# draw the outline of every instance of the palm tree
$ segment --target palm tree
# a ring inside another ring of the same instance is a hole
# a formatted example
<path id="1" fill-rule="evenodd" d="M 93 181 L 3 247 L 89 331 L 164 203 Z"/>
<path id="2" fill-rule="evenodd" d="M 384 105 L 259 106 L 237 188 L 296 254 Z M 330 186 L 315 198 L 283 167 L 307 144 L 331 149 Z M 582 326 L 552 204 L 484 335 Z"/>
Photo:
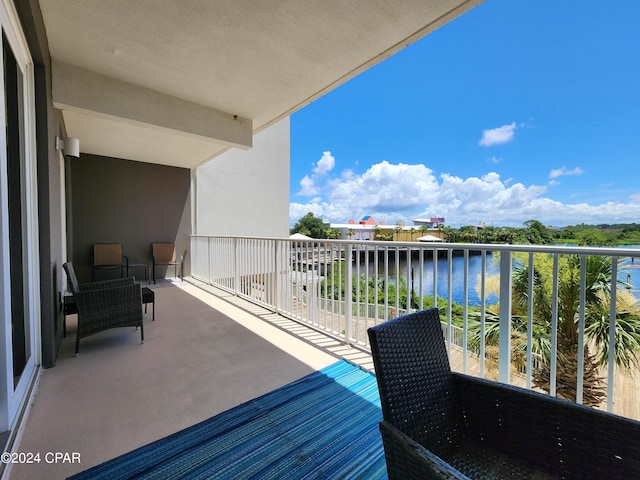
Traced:
<path id="1" fill-rule="evenodd" d="M 331 228 L 327 228 L 326 231 L 326 238 L 329 239 L 339 239 L 341 236 L 341 231 L 337 229 Z"/>
<path id="2" fill-rule="evenodd" d="M 456 241 L 456 230 L 451 227 L 444 227 L 443 230 L 445 234 L 446 240 L 448 242 L 452 243 Z"/>
<path id="3" fill-rule="evenodd" d="M 611 300 L 611 258 L 591 255 L 586 261 L 584 362 L 583 403 L 587 405 L 598 406 L 606 396 L 604 380 L 598 372 L 608 363 L 609 341 L 609 307 Z M 557 313 L 558 317 L 557 358 L 557 396 L 576 401 L 579 343 L 580 273 L 580 257 L 576 255 L 560 257 L 558 272 L 558 294 Z M 553 276 L 552 259 L 551 255 L 536 255 L 534 259 L 533 290 L 533 352 L 539 354 L 543 359 L 544 366 L 533 374 L 534 385 L 550 392 L 550 374 Z M 639 366 L 640 340 L 640 308 L 637 301 L 618 282 L 614 282 L 616 290 L 616 339 L 614 357 L 615 364 L 624 370 Z M 526 352 L 529 265 L 523 260 L 514 269 L 512 288 L 513 292 L 512 312 L 514 320 L 512 326 L 515 349 L 521 352 Z M 487 343 L 495 343 L 497 339 L 497 309 L 487 316 L 486 335 Z"/>

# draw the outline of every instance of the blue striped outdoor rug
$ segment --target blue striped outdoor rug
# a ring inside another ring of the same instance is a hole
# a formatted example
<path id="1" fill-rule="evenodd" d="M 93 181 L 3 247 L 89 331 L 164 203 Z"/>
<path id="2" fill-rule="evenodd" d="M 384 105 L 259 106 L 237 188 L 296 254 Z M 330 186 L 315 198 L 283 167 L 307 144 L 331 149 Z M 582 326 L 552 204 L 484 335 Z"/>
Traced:
<path id="1" fill-rule="evenodd" d="M 341 361 L 326 368 L 186 429 L 142 447 L 71 477 L 70 480 L 97 479 L 317 479 L 370 479 L 387 478 L 383 447 L 377 424 L 382 418 L 376 380 L 374 375 L 346 361 Z"/>

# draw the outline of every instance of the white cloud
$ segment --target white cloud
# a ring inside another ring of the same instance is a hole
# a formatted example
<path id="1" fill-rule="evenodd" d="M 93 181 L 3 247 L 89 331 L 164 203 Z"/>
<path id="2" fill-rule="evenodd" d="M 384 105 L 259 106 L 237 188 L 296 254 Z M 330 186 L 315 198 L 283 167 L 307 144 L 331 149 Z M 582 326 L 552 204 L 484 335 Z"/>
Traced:
<path id="1" fill-rule="evenodd" d="M 487 162 L 497 164 L 502 162 L 503 160 L 504 159 L 500 157 L 496 157 L 494 156 L 487 159 Z"/>
<path id="2" fill-rule="evenodd" d="M 583 169 L 579 167 L 576 167 L 570 171 L 567 167 L 563 166 L 560 168 L 551 170 L 549 174 L 549 179 L 553 179 L 557 178 L 561 176 L 578 176 L 584 173 Z"/>
<path id="3" fill-rule="evenodd" d="M 484 221 L 488 224 L 519 226 L 526 220 L 537 219 L 548 225 L 564 225 L 580 223 L 627 223 L 637 221 L 637 213 L 640 209 L 640 193 L 632 195 L 625 201 L 590 205 L 586 203 L 565 204 L 544 196 L 548 187 L 543 185 L 527 185 L 507 179 L 503 180 L 498 173 L 490 172 L 480 177 L 463 178 L 448 174 L 435 175 L 433 170 L 424 165 L 392 164 L 385 160 L 373 165 L 363 173 L 348 171 L 342 172 L 342 176 L 328 179 L 324 188 L 323 194 L 306 203 L 291 203 L 290 208 L 290 219 L 293 223 L 308 212 L 328 219 L 333 223 L 345 223 L 350 219 L 358 220 L 365 215 L 371 215 L 379 222 L 394 223 L 400 219 L 410 224 L 415 217 L 445 216 L 449 225 L 457 226 Z M 572 170 L 558 169 L 563 174 L 579 175 L 583 170 L 577 168 Z M 308 189 L 316 185 L 309 178 Z"/>
<path id="4" fill-rule="evenodd" d="M 431 192 L 437 190 L 437 181 L 431 170 L 423 165 L 391 164 L 386 161 L 373 165 L 361 175 L 353 175 L 342 179 L 333 183 L 333 189 L 328 195 L 328 199 L 335 204 L 346 204 L 365 213 L 371 209 L 392 210 L 406 210 L 433 201 Z"/>
<path id="5" fill-rule="evenodd" d="M 305 175 L 300 182 L 301 188 L 299 192 L 295 195 L 302 196 L 311 196 L 319 194 L 319 189 L 316 187 L 314 179 L 309 176 L 310 175 Z"/>
<path id="6" fill-rule="evenodd" d="M 331 223 L 339 223 L 346 222 L 351 218 L 356 218 L 348 207 L 346 209 L 344 205 L 334 205 L 324 202 L 310 202 L 306 203 L 290 203 L 289 217 L 292 225 L 303 216 L 310 212 L 315 216 L 329 219 Z M 361 215 L 356 219 L 359 219 L 363 216 Z"/>
<path id="7" fill-rule="evenodd" d="M 479 146 L 490 146 L 507 143 L 513 140 L 517 123 L 513 122 L 510 124 L 495 128 L 484 130 L 483 131 L 482 137 L 479 142 Z"/>
<path id="8" fill-rule="evenodd" d="M 322 176 L 328 173 L 334 168 L 335 164 L 335 158 L 332 156 L 330 151 L 324 151 L 323 155 L 314 168 L 314 175 L 318 176 Z"/>
<path id="9" fill-rule="evenodd" d="M 305 175 L 300 181 L 301 189 L 296 194 L 296 196 L 312 196 L 320 194 L 321 188 L 318 184 L 319 180 L 321 179 L 331 172 L 335 166 L 335 158 L 332 156 L 330 151 L 325 151 L 320 159 L 317 163 L 313 163 L 313 171 L 312 175 Z"/>

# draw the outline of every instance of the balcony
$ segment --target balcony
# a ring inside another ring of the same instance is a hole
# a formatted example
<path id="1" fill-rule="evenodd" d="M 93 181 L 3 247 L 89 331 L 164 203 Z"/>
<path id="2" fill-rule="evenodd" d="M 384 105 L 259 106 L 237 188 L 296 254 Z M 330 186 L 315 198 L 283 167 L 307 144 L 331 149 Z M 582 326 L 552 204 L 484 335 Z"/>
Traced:
<path id="1" fill-rule="evenodd" d="M 366 328 L 412 310 L 436 306 L 440 308 L 452 364 L 462 372 L 540 390 L 574 401 L 633 418 L 640 419 L 637 366 L 640 336 L 632 331 L 640 324 L 636 289 L 640 281 L 634 260 L 640 253 L 637 248 L 599 248 L 390 242 L 316 241 L 193 236 L 191 244 L 192 272 L 194 277 L 264 306 L 284 316 L 303 322 L 349 344 L 368 349 Z"/>
<path id="2" fill-rule="evenodd" d="M 14 465 L 5 477 L 10 479 L 63 478 L 185 428 L 331 364 L 342 357 L 371 370 L 370 355 L 219 289 L 213 294 L 189 281 L 150 285 L 155 291 L 155 322 L 150 305 L 145 316 L 145 343 L 141 345 L 139 335 L 133 328 L 115 329 L 81 340 L 79 357 L 74 356 L 76 315 L 68 316 L 68 335 L 63 341 L 57 367 L 42 370 L 14 452 L 79 452 L 81 463 Z"/>
<path id="3" fill-rule="evenodd" d="M 547 357 L 536 352 L 533 328 L 526 329 L 519 345 L 525 345 L 524 354 L 510 341 L 523 323 L 534 326 L 534 305 L 514 307 L 514 273 L 524 259 L 535 265 L 534 256 L 549 257 L 554 279 L 561 277 L 564 258 L 576 258 L 579 298 L 576 320 L 579 337 L 583 343 L 589 316 L 586 306 L 589 258 L 603 258 L 610 262 L 610 278 L 625 278 L 633 257 L 640 257 L 639 249 L 597 249 L 589 248 L 334 241 L 296 241 L 284 239 L 193 236 L 190 254 L 192 279 L 156 285 L 156 322 L 151 322 L 151 311 L 145 315 L 145 345 L 139 345 L 139 336 L 129 329 L 117 329 L 82 340 L 79 358 L 73 358 L 74 317 L 69 317 L 69 335 L 64 339 L 57 368 L 42 371 L 15 452 L 80 452 L 82 464 L 15 465 L 7 474 L 10 479 L 65 477 L 192 425 L 344 358 L 372 370 L 365 328 L 417 308 L 440 307 L 453 369 L 535 389 L 536 372 L 546 365 L 549 370 L 549 390 L 557 395 L 563 391 L 560 338 L 562 285 L 555 279 L 551 288 L 550 347 Z M 604 395 L 598 408 L 639 419 L 638 383 L 636 371 L 624 376 L 610 361 L 596 372 L 604 381 Z M 535 298 L 535 269 L 528 271 L 524 287 L 528 298 Z M 577 368 L 575 383 L 579 392 L 586 391 L 584 368 Z M 498 339 L 472 333 L 478 328 L 496 327 Z M 610 289 L 609 302 L 614 305 L 627 286 Z M 619 320 L 620 311 L 609 308 L 610 315 L 602 321 Z M 576 358 L 583 367 L 589 362 L 581 348 Z M 523 319 L 512 313 L 524 309 L 529 314 Z M 446 301 L 457 297 L 458 307 Z M 474 305 L 473 291 L 481 301 Z M 586 403 L 578 392 L 576 401 Z"/>

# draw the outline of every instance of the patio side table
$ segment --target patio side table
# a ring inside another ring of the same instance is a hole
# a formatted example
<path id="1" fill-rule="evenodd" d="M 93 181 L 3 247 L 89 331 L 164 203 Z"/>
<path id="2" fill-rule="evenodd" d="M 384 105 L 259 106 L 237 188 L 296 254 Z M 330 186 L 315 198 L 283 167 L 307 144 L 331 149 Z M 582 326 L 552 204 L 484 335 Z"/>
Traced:
<path id="1" fill-rule="evenodd" d="M 65 294 L 63 298 L 63 337 L 66 337 L 67 332 L 66 325 L 66 319 L 67 315 L 78 314 L 76 300 L 73 295 Z"/>
<path id="2" fill-rule="evenodd" d="M 147 304 L 151 302 L 153 310 L 152 315 L 152 321 L 155 321 L 155 294 L 153 290 L 148 287 L 142 287 L 142 300 L 145 307 L 145 314 L 147 311 Z"/>
<path id="3" fill-rule="evenodd" d="M 129 263 L 126 268 L 126 276 L 129 277 L 129 269 L 134 268 L 143 268 L 144 270 L 145 280 L 148 285 L 149 281 L 149 265 L 144 263 Z"/>

